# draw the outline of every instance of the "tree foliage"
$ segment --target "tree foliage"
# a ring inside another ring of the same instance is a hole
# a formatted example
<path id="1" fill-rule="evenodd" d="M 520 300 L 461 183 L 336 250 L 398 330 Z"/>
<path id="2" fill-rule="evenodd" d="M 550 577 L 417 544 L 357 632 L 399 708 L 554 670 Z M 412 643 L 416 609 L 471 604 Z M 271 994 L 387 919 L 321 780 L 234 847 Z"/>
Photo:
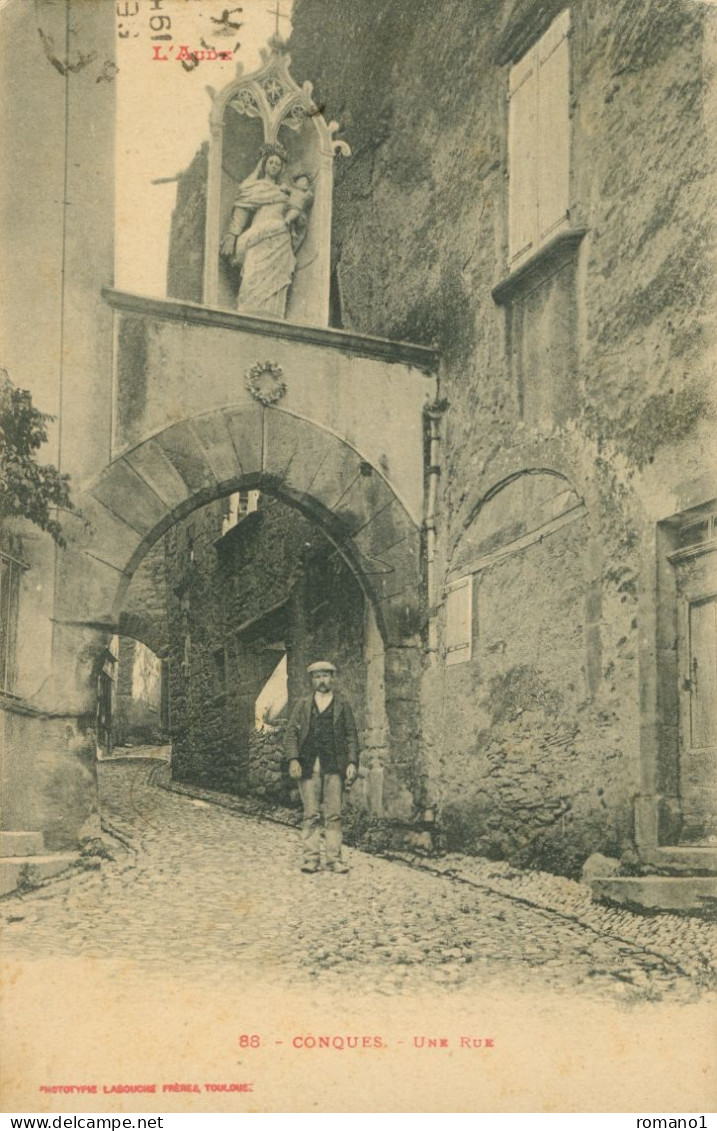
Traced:
<path id="1" fill-rule="evenodd" d="M 30 392 L 14 386 L 5 370 L 0 369 L 0 518 L 15 516 L 23 517 L 48 532 L 59 545 L 65 546 L 61 525 L 52 513 L 55 508 L 71 511 L 75 509 L 70 497 L 68 476 L 60 473 L 53 464 L 39 464 L 36 453 L 47 440 L 47 424 L 55 418 L 34 408 Z"/>

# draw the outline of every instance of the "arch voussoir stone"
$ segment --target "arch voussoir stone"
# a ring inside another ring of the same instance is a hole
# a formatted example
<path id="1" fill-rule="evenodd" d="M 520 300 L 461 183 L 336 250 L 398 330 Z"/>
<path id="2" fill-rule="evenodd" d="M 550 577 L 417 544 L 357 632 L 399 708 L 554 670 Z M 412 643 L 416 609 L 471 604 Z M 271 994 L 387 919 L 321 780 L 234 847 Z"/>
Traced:
<path id="1" fill-rule="evenodd" d="M 86 525 L 74 518 L 70 548 L 62 555 L 59 607 L 66 618 L 112 629 L 117 625 L 129 579 L 149 546 L 176 521 L 218 496 L 248 485 L 275 491 L 314 518 L 351 563 L 374 607 L 385 643 L 395 647 L 414 640 L 421 627 L 423 602 L 419 530 L 386 480 L 347 442 L 311 422 L 276 409 L 247 405 L 221 408 L 175 424 L 140 443 L 114 460 L 80 501 Z"/>
<path id="2" fill-rule="evenodd" d="M 170 509 L 153 488 L 122 456 L 114 461 L 92 488 L 90 493 L 117 516 L 142 535 L 148 535 L 167 519 Z"/>
<path id="3" fill-rule="evenodd" d="M 217 487 L 217 481 L 200 440 L 192 428 L 190 421 L 183 421 L 168 428 L 156 437 L 157 443 L 186 486 L 191 496 Z"/>
<path id="4" fill-rule="evenodd" d="M 65 516 L 63 520 L 63 528 L 68 541 L 71 545 L 80 547 L 94 557 L 118 568 L 124 570 L 128 560 L 143 540 L 143 535 L 122 518 L 118 516 L 110 510 L 92 494 L 86 493 L 77 498 L 77 514 Z"/>
<path id="5" fill-rule="evenodd" d="M 243 474 L 247 475 L 261 473 L 263 458 L 263 408 L 258 405 L 225 408 L 222 412 L 227 430 L 237 455 Z"/>
<path id="6" fill-rule="evenodd" d="M 389 645 L 402 646 L 409 642 L 416 644 L 424 626 L 423 606 L 419 598 L 419 591 L 415 586 L 393 595 L 378 602 L 379 615 L 384 627 L 386 641 Z"/>
<path id="7" fill-rule="evenodd" d="M 167 456 L 160 444 L 152 439 L 143 443 L 124 455 L 126 461 L 156 493 L 169 509 L 179 506 L 190 497 L 191 490 Z"/>
<path id="8" fill-rule="evenodd" d="M 263 457 L 263 467 L 265 472 L 300 493 L 309 494 L 314 480 L 321 466 L 339 443 L 333 435 L 303 419 L 276 409 L 266 411 L 265 439 Z"/>
<path id="9" fill-rule="evenodd" d="M 398 502 L 394 500 L 390 507 L 385 508 L 375 515 L 371 521 L 354 536 L 353 543 L 361 558 L 361 564 L 379 603 L 390 602 L 394 595 L 409 591 L 413 603 L 420 604 L 422 599 L 421 581 L 420 534 Z"/>
<path id="10" fill-rule="evenodd" d="M 192 421 L 192 428 L 202 447 L 206 459 L 218 484 L 232 480 L 241 474 L 242 467 L 229 432 L 225 415 L 220 412 L 212 412 L 196 418 Z"/>
<path id="11" fill-rule="evenodd" d="M 393 493 L 383 479 L 363 463 L 359 476 L 355 478 L 349 488 L 340 499 L 333 511 L 354 536 L 374 522 L 383 514 L 389 516 L 394 505 L 398 506 Z"/>
<path id="12" fill-rule="evenodd" d="M 334 513 L 341 499 L 360 475 L 361 463 L 360 457 L 348 446 L 337 441 L 327 449 L 326 458 L 322 461 L 314 476 L 309 489 L 311 495 L 323 504 L 326 508 Z"/>

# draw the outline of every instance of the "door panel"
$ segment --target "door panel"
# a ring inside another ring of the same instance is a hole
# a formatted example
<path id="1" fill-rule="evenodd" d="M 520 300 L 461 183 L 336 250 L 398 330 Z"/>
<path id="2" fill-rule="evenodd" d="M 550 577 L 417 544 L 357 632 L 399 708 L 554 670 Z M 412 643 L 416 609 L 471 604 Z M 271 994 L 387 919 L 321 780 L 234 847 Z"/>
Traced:
<path id="1" fill-rule="evenodd" d="M 690 664 L 691 720 L 691 744 L 693 748 L 703 748 L 717 745 L 717 716 L 715 709 L 717 702 L 717 659 L 716 640 L 717 596 L 689 604 Z"/>
<path id="2" fill-rule="evenodd" d="M 677 591 L 680 610 L 678 629 L 678 649 L 680 688 L 680 796 L 682 811 L 682 843 L 699 845 L 717 843 L 717 552 L 707 550 L 676 563 Z"/>

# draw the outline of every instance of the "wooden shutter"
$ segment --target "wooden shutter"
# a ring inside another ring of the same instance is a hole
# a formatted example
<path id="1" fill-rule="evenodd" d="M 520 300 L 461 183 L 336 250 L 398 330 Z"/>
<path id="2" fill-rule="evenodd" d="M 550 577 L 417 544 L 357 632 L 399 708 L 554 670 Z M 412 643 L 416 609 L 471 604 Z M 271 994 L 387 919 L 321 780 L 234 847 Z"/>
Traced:
<path id="1" fill-rule="evenodd" d="M 451 665 L 470 660 L 472 653 L 472 575 L 453 584 L 446 594 L 446 664 Z"/>
<path id="2" fill-rule="evenodd" d="M 538 239 L 538 212 L 537 207 L 538 185 L 538 100 L 537 49 L 533 48 L 510 71 L 509 135 L 509 245 L 511 266 L 535 250 Z"/>
<path id="3" fill-rule="evenodd" d="M 538 240 L 541 244 L 569 221 L 570 152 L 570 126 L 569 43 L 570 17 L 567 9 L 554 22 L 537 45 L 537 74 L 538 190 Z"/>

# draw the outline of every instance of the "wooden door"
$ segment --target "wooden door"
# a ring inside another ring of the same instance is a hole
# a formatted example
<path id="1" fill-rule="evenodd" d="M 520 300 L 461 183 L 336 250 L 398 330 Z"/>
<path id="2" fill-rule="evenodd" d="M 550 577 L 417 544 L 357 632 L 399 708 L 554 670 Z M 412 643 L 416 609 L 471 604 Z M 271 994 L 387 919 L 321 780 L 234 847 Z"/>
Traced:
<path id="1" fill-rule="evenodd" d="M 678 629 L 678 654 L 680 687 L 680 793 L 682 813 L 682 844 L 717 844 L 717 552 L 711 549 L 677 563 L 677 587 L 680 610 Z"/>

